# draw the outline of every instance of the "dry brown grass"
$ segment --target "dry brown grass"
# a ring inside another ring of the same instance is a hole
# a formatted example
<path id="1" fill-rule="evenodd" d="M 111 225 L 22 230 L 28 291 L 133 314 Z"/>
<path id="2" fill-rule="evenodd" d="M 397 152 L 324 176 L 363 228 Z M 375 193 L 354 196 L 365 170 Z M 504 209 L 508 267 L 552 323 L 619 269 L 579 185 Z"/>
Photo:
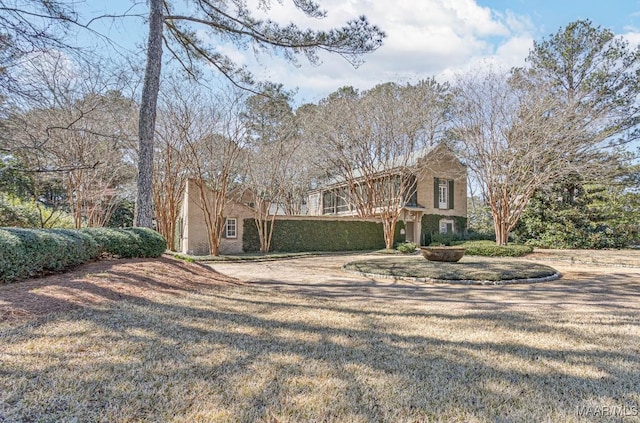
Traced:
<path id="1" fill-rule="evenodd" d="M 528 258 L 546 260 L 563 261 L 575 263 L 598 264 L 629 267 L 640 267 L 640 249 L 631 250 L 633 249 L 589 250 L 563 249 L 542 249 L 536 248 L 533 254 L 528 256 Z"/>
<path id="2" fill-rule="evenodd" d="M 640 405 L 640 313 L 638 272 L 622 270 L 608 277 L 588 268 L 583 274 L 567 272 L 575 279 L 527 286 L 484 287 L 381 284 L 361 278 L 349 279 L 339 292 L 316 287 L 316 295 L 304 295 L 298 286 L 292 292 L 269 285 L 191 284 L 189 289 L 162 291 L 153 285 L 154 274 L 142 274 L 153 294 L 123 301 L 104 301 L 35 318 L 0 322 L 0 421 L 185 421 L 460 421 L 541 421 L 558 422 L 615 420 L 577 416 L 577 406 L 634 408 Z M 286 265 L 317 266 L 320 259 L 303 259 Z M 624 422 L 640 421 L 639 417 L 628 416 Z"/>

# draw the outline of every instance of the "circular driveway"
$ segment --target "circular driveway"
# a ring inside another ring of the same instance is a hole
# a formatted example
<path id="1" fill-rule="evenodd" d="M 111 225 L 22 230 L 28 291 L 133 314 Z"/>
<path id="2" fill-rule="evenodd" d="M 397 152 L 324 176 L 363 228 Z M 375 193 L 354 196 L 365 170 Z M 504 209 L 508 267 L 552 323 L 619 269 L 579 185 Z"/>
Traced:
<path id="1" fill-rule="evenodd" d="M 279 292 L 314 296 L 320 299 L 340 300 L 345 299 L 379 303 L 384 302 L 391 306 L 396 302 L 420 307 L 437 304 L 472 310 L 482 310 L 547 309 L 552 312 L 567 309 L 580 312 L 613 310 L 636 312 L 640 310 L 640 268 L 628 268 L 587 265 L 548 260 L 544 263 L 560 271 L 563 277 L 557 281 L 530 284 L 487 286 L 473 286 L 446 284 L 435 284 L 359 276 L 342 270 L 342 265 L 351 261 L 371 258 L 373 254 L 339 254 L 259 262 L 222 262 L 209 264 L 212 268 L 221 273 L 238 279 L 258 288 L 265 288 Z"/>

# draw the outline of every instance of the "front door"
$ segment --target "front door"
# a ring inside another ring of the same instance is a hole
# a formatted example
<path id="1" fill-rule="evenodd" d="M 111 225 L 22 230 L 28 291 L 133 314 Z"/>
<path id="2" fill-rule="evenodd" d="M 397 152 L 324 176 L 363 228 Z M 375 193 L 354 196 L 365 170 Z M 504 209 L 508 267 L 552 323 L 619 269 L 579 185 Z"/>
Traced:
<path id="1" fill-rule="evenodd" d="M 405 232 L 406 242 L 414 242 L 414 222 L 406 222 L 405 227 Z"/>

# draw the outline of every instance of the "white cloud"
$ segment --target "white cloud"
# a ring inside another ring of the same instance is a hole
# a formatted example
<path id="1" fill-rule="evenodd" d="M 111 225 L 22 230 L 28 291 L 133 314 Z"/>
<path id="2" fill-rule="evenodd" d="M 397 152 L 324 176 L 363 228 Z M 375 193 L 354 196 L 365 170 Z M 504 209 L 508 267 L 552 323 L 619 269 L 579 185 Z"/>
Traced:
<path id="1" fill-rule="evenodd" d="M 393 2 L 370 0 L 325 0 L 320 3 L 328 12 L 327 18 L 318 20 L 307 18 L 287 1 L 280 4 L 274 2 L 272 8 L 262 16 L 283 23 L 294 22 L 302 27 L 329 28 L 342 25 L 348 20 L 363 14 L 387 33 L 383 46 L 375 52 L 364 57 L 365 63 L 357 69 L 353 69 L 345 60 L 334 55 L 322 54 L 323 64 L 318 67 L 310 66 L 303 57 L 298 68 L 277 57 L 261 56 L 258 63 L 250 51 L 245 52 L 246 63 L 258 78 L 267 78 L 284 83 L 287 88 L 299 87 L 299 98 L 314 101 L 345 85 L 351 85 L 361 89 L 367 89 L 378 83 L 393 80 L 415 80 L 433 76 L 446 78 L 453 72 L 464 70 L 487 60 L 499 66 L 509 66 L 522 64 L 532 44 L 532 24 L 527 18 L 508 12 L 500 13 L 478 5 L 475 0 L 397 0 Z"/>
<path id="2" fill-rule="evenodd" d="M 638 28 L 635 28 L 628 27 L 624 29 L 628 32 L 621 34 L 623 38 L 627 40 L 629 43 L 630 47 L 635 48 L 635 47 L 640 45 L 640 29 L 639 31 Z"/>

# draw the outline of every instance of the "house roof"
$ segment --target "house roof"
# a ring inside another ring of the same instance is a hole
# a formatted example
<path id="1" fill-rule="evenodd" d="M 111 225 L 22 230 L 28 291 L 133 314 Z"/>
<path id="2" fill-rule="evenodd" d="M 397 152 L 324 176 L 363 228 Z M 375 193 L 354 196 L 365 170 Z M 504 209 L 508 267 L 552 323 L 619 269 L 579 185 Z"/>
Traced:
<path id="1" fill-rule="evenodd" d="M 423 159 L 430 155 L 437 150 L 445 149 L 453 154 L 450 149 L 441 143 L 425 147 L 410 154 L 405 163 L 405 157 L 397 158 L 389 164 L 382 162 L 376 165 L 376 173 L 391 172 L 402 166 L 413 166 L 417 164 L 419 160 Z M 320 185 L 319 187 L 309 191 L 311 193 L 320 192 L 329 188 L 343 185 L 346 180 L 344 176 L 338 175 L 328 179 L 325 183 Z M 353 173 L 356 180 L 365 176 L 362 169 L 356 169 Z"/>

